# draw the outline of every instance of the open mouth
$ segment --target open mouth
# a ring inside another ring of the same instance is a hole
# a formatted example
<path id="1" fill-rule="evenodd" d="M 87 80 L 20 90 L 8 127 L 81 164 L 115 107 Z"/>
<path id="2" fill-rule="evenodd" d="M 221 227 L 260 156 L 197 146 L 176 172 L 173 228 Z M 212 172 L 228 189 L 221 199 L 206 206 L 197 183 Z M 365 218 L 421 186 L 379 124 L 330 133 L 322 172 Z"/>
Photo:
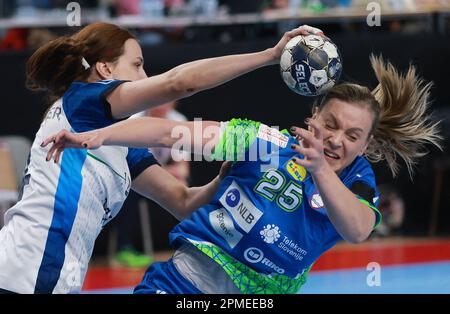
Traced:
<path id="1" fill-rule="evenodd" d="M 336 154 L 332 152 L 325 150 L 324 151 L 324 155 L 330 158 L 338 160 L 339 159 L 341 158 Z"/>

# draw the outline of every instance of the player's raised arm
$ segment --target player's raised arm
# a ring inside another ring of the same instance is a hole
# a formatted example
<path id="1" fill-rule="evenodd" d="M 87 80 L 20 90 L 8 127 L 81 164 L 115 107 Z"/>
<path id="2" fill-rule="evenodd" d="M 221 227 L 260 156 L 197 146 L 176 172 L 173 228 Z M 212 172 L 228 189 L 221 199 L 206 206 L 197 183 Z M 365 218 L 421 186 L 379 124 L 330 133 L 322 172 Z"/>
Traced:
<path id="1" fill-rule="evenodd" d="M 285 33 L 281 39 L 274 47 L 255 53 L 239 54 L 199 60 L 183 64 L 172 69 L 162 74 L 136 81 L 125 83 L 118 87 L 106 98 L 111 105 L 111 110 L 113 117 L 118 118 L 126 117 L 151 107 L 175 100 L 187 97 L 201 91 L 206 90 L 227 82 L 237 77 L 261 67 L 273 64 L 278 64 L 281 56 L 282 51 L 288 41 L 294 37 L 300 35 L 316 34 L 323 35 L 321 30 L 305 25 Z"/>

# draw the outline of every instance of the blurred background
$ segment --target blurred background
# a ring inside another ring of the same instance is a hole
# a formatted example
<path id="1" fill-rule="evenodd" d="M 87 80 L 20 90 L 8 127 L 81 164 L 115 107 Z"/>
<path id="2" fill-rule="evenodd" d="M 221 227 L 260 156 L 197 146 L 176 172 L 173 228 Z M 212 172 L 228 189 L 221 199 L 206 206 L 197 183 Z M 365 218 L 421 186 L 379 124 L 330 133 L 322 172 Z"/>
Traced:
<path id="1" fill-rule="evenodd" d="M 401 70 L 406 70 L 409 64 L 414 64 L 425 79 L 434 82 L 432 110 L 436 119 L 442 120 L 442 133 L 445 139 L 443 152 L 431 148 L 430 153 L 417 164 L 415 176 L 410 178 L 404 166 L 397 178 L 393 179 L 386 165 L 382 163 L 374 165 L 381 198 L 379 205 L 385 220 L 372 235 L 368 242 L 377 243 L 391 239 L 393 244 L 400 239 L 408 243 L 448 238 L 450 234 L 450 94 L 446 89 L 450 84 L 450 0 L 392 0 L 376 1 L 354 0 L 78 0 L 81 11 L 81 26 L 98 21 L 111 22 L 128 28 L 136 34 L 142 44 L 147 74 L 152 75 L 158 74 L 182 63 L 198 59 L 236 53 L 254 52 L 273 46 L 285 31 L 306 23 L 322 29 L 338 46 L 343 60 L 343 80 L 375 87 L 376 81 L 370 69 L 369 53 L 381 54 Z M 25 62 L 36 48 L 61 35 L 75 33 L 80 27 L 71 25 L 68 16 L 73 11 L 67 7 L 70 1 L 50 0 L 0 0 L 0 90 L 1 94 L 0 133 L 0 201 L 4 210 L 14 203 L 17 187 L 26 162 L 30 143 L 34 138 L 48 104 L 43 96 L 29 91 L 25 87 Z M 310 112 L 313 99 L 300 96 L 290 91 L 281 79 L 278 66 L 271 66 L 250 73 L 219 87 L 166 106 L 163 111 L 142 113 L 148 115 L 191 120 L 195 118 L 225 120 L 237 117 L 257 120 L 282 129 L 295 125 L 301 126 Z M 93 264 L 102 265 L 117 265 L 140 268 L 152 261 L 166 258 L 170 252 L 167 235 L 177 221 L 154 203 L 134 195 L 129 199 L 120 213 L 105 229 L 96 242 Z M 159 152 L 162 164 L 178 178 L 191 185 L 203 185 L 216 176 L 220 167 L 219 163 L 196 162 L 177 164 L 167 158 L 167 153 Z M 381 8 L 380 25 L 369 26 L 367 20 L 374 6 Z"/>

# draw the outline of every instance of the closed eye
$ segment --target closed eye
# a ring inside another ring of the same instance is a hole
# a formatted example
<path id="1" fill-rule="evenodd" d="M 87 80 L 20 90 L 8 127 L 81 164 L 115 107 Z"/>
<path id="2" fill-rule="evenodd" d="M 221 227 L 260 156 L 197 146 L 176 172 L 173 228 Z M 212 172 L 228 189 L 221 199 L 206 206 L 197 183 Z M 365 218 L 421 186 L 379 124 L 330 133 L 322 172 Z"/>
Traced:
<path id="1" fill-rule="evenodd" d="M 354 135 L 348 135 L 348 138 L 353 142 L 357 141 L 359 138 L 358 136 Z"/>

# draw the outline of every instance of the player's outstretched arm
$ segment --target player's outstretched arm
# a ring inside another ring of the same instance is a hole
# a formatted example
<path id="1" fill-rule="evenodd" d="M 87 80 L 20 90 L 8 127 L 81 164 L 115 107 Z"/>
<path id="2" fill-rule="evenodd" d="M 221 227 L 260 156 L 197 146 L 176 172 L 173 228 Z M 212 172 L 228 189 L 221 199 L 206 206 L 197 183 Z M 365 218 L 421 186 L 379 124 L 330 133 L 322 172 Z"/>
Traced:
<path id="1" fill-rule="evenodd" d="M 257 138 L 261 126 L 267 133 L 270 128 L 256 121 L 249 120 L 235 119 L 222 123 L 214 121 L 174 121 L 158 118 L 143 117 L 122 121 L 101 129 L 79 133 L 72 133 L 67 130 L 63 130 L 47 138 L 40 146 L 44 147 L 51 143 L 53 143 L 47 154 L 47 161 L 53 158 L 58 163 L 62 152 L 66 148 L 79 148 L 96 149 L 103 145 L 114 146 L 139 147 L 163 147 L 172 148 L 203 156 L 206 160 L 235 161 L 241 157 L 245 160 L 250 160 L 248 150 Z M 275 128 L 272 133 L 280 133 Z"/>
<path id="2" fill-rule="evenodd" d="M 55 162 L 59 162 L 60 155 L 65 148 L 79 148 L 96 149 L 103 145 L 112 146 L 141 147 L 145 148 L 152 147 L 165 147 L 172 148 L 175 144 L 179 144 L 177 148 L 190 152 L 208 155 L 207 151 L 203 148 L 209 148 L 211 152 L 219 141 L 220 133 L 220 123 L 213 121 L 174 121 L 160 118 L 142 117 L 140 118 L 130 119 L 119 122 L 107 127 L 91 131 L 79 133 L 72 133 L 67 130 L 63 130 L 47 138 L 40 146 L 44 147 L 51 143 L 53 143 L 47 154 L 47 161 L 53 158 Z"/>
<path id="3" fill-rule="evenodd" d="M 209 89 L 227 82 L 239 76 L 264 66 L 274 64 L 278 64 L 283 48 L 291 38 L 300 35 L 316 34 L 323 35 L 323 32 L 318 29 L 305 25 L 285 33 L 281 39 L 274 47 L 258 52 L 225 56 L 194 61 L 176 67 L 163 74 L 132 82 L 126 82 L 115 89 L 107 98 L 111 106 L 112 115 L 116 118 L 123 118 L 157 105 L 187 97 L 201 91 Z"/>

